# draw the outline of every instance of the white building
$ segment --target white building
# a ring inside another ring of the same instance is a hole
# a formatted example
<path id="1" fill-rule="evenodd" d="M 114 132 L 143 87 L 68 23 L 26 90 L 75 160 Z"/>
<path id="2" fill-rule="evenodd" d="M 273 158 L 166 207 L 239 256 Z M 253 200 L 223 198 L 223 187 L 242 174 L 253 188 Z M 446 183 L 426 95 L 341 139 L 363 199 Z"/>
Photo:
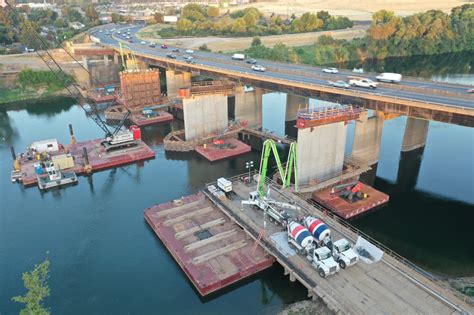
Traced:
<path id="1" fill-rule="evenodd" d="M 76 30 L 79 30 L 85 27 L 85 25 L 79 22 L 71 22 L 70 21 L 69 26 L 72 28 Z"/>
<path id="2" fill-rule="evenodd" d="M 176 23 L 178 19 L 179 18 L 175 15 L 170 15 L 172 16 L 163 16 L 163 19 L 165 23 Z"/>

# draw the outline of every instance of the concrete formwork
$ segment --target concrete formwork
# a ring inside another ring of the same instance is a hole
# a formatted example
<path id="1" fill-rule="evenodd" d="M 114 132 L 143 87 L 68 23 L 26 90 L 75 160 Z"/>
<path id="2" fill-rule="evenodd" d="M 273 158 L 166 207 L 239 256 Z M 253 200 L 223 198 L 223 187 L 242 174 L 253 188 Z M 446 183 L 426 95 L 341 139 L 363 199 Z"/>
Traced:
<path id="1" fill-rule="evenodd" d="M 309 99 L 308 97 L 300 96 L 289 94 L 287 94 L 286 109 L 285 117 L 285 121 L 292 121 L 296 120 L 298 111 L 301 108 L 307 108 L 309 105 Z"/>
<path id="2" fill-rule="evenodd" d="M 201 137 L 206 136 L 212 133 L 221 133 L 228 127 L 228 116 L 227 95 L 223 94 L 211 94 L 209 95 L 194 96 L 189 98 L 183 98 L 183 108 L 185 131 L 185 137 L 187 141 L 197 139 Z"/>
<path id="3" fill-rule="evenodd" d="M 375 116 L 369 118 L 367 110 L 360 113 L 359 120 L 356 122 L 352 152 L 353 157 L 370 165 L 374 164 L 378 162 L 381 143 L 382 132 L 384 123 L 384 112 L 375 112 Z"/>
<path id="4" fill-rule="evenodd" d="M 335 173 L 342 171 L 344 158 L 344 154 L 347 131 L 347 126 L 344 121 L 310 128 L 298 129 L 298 146 L 297 159 L 299 180 L 299 184 L 307 184 L 311 181 L 318 180 Z"/>
<path id="5" fill-rule="evenodd" d="M 410 117 L 407 117 L 406 129 L 405 130 L 402 147 L 401 151 L 405 152 L 417 149 L 425 146 L 429 125 L 429 121 Z"/>
<path id="6" fill-rule="evenodd" d="M 189 72 L 179 72 L 170 70 L 166 70 L 166 78 L 167 90 L 167 94 L 169 98 L 175 98 L 178 96 L 178 92 L 180 88 L 186 87 L 190 87 L 191 85 L 191 73 Z"/>
<path id="7" fill-rule="evenodd" d="M 235 87 L 235 120 L 244 120 L 248 122 L 249 126 L 258 126 L 262 124 L 262 98 L 263 92 L 261 88 L 256 88 L 252 91 L 245 91 L 245 89 L 242 85 L 241 87 Z"/>

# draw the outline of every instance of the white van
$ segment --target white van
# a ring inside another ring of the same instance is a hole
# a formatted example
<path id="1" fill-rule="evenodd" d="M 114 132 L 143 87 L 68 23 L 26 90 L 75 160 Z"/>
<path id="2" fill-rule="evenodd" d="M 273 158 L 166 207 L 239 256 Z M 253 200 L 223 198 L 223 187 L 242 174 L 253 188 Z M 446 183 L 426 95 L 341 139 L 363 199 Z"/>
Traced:
<path id="1" fill-rule="evenodd" d="M 243 60 L 245 59 L 245 55 L 243 54 L 236 53 L 232 55 L 232 59 L 235 60 Z"/>
<path id="2" fill-rule="evenodd" d="M 380 75 L 376 76 L 376 78 L 378 81 L 382 81 L 394 83 L 399 83 L 402 79 L 402 75 L 397 73 L 381 73 Z"/>

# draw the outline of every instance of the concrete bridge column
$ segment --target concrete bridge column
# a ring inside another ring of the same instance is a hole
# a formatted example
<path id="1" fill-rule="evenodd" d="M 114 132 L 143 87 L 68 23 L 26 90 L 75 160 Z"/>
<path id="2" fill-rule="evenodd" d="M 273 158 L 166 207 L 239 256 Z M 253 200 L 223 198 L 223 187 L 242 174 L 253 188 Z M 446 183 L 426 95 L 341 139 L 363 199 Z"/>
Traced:
<path id="1" fill-rule="evenodd" d="M 191 85 L 191 73 L 187 72 L 181 72 L 170 70 L 166 70 L 166 76 L 167 92 L 168 98 L 176 98 L 178 94 L 178 90 L 181 88 L 186 87 L 190 87 Z M 226 120 L 227 122 L 227 117 Z"/>
<path id="2" fill-rule="evenodd" d="M 212 133 L 220 133 L 224 132 L 228 125 L 228 112 L 227 95 L 223 94 L 212 94 L 210 95 L 206 95 L 192 96 L 187 98 L 183 98 L 183 111 L 185 130 L 185 137 L 187 141 L 201 138 Z"/>
<path id="3" fill-rule="evenodd" d="M 347 125 L 343 122 L 328 124 L 314 127 L 298 129 L 298 146 L 297 159 L 299 180 L 299 184 L 307 184 L 311 182 L 320 180 L 324 177 L 338 173 L 343 170 L 344 154 L 347 131 Z"/>
<path id="4" fill-rule="evenodd" d="M 405 130 L 403 142 L 401 151 L 404 152 L 411 151 L 425 146 L 429 125 L 429 121 L 415 118 L 411 117 L 407 117 L 406 129 Z"/>
<path id="5" fill-rule="evenodd" d="M 301 108 L 301 109 L 306 108 L 309 106 L 309 98 L 307 97 L 299 96 L 288 94 L 287 95 L 286 110 L 285 117 L 285 121 L 292 121 L 296 120 L 298 110 Z"/>
<path id="6" fill-rule="evenodd" d="M 260 126 L 262 123 L 262 100 L 263 90 L 259 88 L 254 88 L 254 90 L 246 92 L 244 86 L 240 86 L 235 88 L 235 120 L 243 120 L 248 122 L 249 126 Z"/>
<path id="7" fill-rule="evenodd" d="M 104 55 L 103 60 L 104 58 L 104 64 L 107 66 L 109 62 L 109 58 L 108 55 Z"/>
<path id="8" fill-rule="evenodd" d="M 83 55 L 82 57 L 83 67 L 87 70 L 89 70 L 89 61 L 88 57 Z"/>
<path id="9" fill-rule="evenodd" d="M 375 112 L 375 116 L 369 118 L 367 110 L 360 114 L 359 119 L 356 123 L 352 151 L 352 156 L 360 161 L 368 163 L 368 165 L 372 165 L 378 162 L 381 142 L 382 133 L 384 122 L 384 113 L 379 111 Z"/>
<path id="10" fill-rule="evenodd" d="M 115 53 L 113 56 L 114 64 L 119 65 L 119 54 Z"/>

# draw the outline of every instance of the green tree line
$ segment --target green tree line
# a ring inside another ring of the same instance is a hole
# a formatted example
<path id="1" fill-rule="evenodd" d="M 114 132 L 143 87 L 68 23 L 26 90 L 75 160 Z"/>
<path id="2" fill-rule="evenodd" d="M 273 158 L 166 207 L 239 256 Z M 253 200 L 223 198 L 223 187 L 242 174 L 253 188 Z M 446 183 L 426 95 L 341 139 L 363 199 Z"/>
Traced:
<path id="1" fill-rule="evenodd" d="M 228 36 L 239 36 L 272 35 L 307 32 L 348 28 L 353 27 L 353 22 L 346 17 L 333 17 L 326 11 L 322 11 L 315 13 L 308 12 L 297 18 L 293 15 L 291 19 L 283 20 L 280 16 L 272 15 L 266 18 L 257 8 L 248 8 L 230 13 L 226 13 L 221 16 L 218 8 L 214 7 L 206 7 L 196 4 L 188 4 L 183 8 L 180 18 L 177 23 L 176 27 L 172 27 L 164 28 L 159 31 L 159 35 L 164 38 L 182 35 L 191 36 L 223 35 Z M 155 21 L 162 22 L 161 16 L 157 16 Z"/>
<path id="2" fill-rule="evenodd" d="M 358 38 L 351 40 L 337 40 L 325 35 L 319 37 L 316 43 L 312 45 L 299 47 L 289 47 L 283 44 L 276 45 L 272 48 L 263 46 L 259 41 L 254 41 L 250 48 L 246 50 L 246 54 L 252 57 L 281 61 L 301 63 L 314 65 L 335 64 L 341 64 L 350 60 L 358 60 L 362 62 L 368 59 L 383 59 L 389 57 L 400 57 L 420 55 L 431 55 L 474 50 L 474 4 L 466 4 L 459 7 L 453 8 L 450 15 L 438 10 L 433 10 L 404 17 L 398 17 L 392 12 L 382 10 L 374 13 L 371 25 L 363 38 Z"/>

